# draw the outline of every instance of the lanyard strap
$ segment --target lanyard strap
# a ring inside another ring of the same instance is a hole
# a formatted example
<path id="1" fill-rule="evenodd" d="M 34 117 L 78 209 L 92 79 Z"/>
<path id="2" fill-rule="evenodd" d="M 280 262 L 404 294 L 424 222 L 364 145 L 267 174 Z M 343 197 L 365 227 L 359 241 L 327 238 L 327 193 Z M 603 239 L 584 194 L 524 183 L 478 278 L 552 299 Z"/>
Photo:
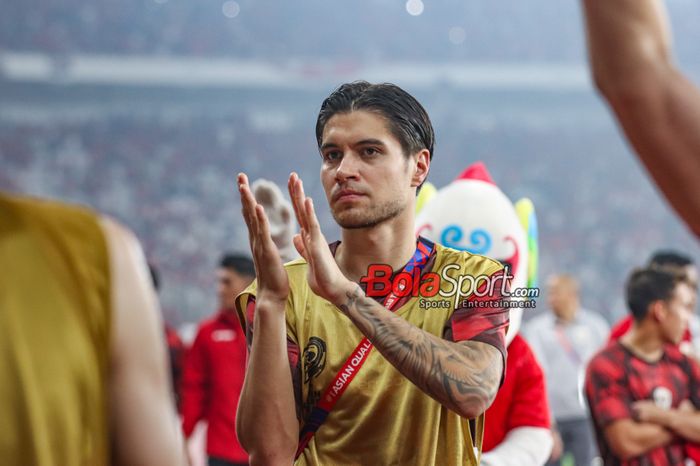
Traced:
<path id="1" fill-rule="evenodd" d="M 561 324 L 555 323 L 555 334 L 560 344 L 563 348 L 565 352 L 572 361 L 572 362 L 580 367 L 583 361 L 579 354 L 571 343 L 568 337 L 567 337 L 565 328 Z"/>
<path id="2" fill-rule="evenodd" d="M 295 459 L 299 457 L 310 441 L 315 433 L 326 419 L 328 415 L 356 375 L 366 360 L 374 345 L 364 336 L 360 342 L 326 389 L 322 396 L 310 413 L 300 433 L 300 437 Z M 403 271 L 411 274 L 415 268 L 421 270 L 427 263 L 435 244 L 419 236 L 416 249 L 411 259 L 404 268 Z M 401 291 L 392 289 L 381 304 L 390 311 L 395 311 Z"/>

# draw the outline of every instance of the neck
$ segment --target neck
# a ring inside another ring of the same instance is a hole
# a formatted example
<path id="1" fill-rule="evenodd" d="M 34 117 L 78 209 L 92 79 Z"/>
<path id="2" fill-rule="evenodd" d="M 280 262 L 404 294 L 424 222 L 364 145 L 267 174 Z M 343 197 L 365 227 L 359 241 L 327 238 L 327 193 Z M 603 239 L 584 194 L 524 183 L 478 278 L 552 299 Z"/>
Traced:
<path id="1" fill-rule="evenodd" d="M 342 241 L 336 253 L 336 261 L 341 270 L 348 279 L 357 282 L 363 277 L 367 275 L 368 267 L 373 264 L 388 265 L 395 271 L 404 266 L 410 259 L 415 251 L 416 243 L 416 237 L 414 231 L 414 219 L 412 209 L 408 215 L 401 215 L 371 228 L 353 229 L 342 229 Z M 407 210 L 413 208 L 408 206 Z"/>
<path id="2" fill-rule="evenodd" d="M 621 343 L 642 359 L 649 361 L 656 361 L 662 356 L 663 352 L 664 342 L 660 336 L 658 331 L 655 326 L 645 321 L 640 322 L 635 322 L 630 330 L 620 340 Z"/>

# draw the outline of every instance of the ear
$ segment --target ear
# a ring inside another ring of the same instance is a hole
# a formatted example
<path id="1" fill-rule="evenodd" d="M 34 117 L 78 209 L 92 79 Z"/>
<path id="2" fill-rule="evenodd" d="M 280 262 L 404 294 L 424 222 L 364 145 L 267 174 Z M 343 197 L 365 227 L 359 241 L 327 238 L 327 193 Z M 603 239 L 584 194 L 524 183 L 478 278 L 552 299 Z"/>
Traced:
<path id="1" fill-rule="evenodd" d="M 423 149 L 414 155 L 413 174 L 411 182 L 411 186 L 416 187 L 421 185 L 427 177 L 428 175 L 430 164 L 430 153 L 427 149 Z"/>
<path id="2" fill-rule="evenodd" d="M 665 304 L 663 300 L 658 300 L 651 303 L 650 306 L 649 313 L 653 316 L 654 320 L 658 322 L 662 322 L 666 319 L 668 312 L 667 306 Z"/>

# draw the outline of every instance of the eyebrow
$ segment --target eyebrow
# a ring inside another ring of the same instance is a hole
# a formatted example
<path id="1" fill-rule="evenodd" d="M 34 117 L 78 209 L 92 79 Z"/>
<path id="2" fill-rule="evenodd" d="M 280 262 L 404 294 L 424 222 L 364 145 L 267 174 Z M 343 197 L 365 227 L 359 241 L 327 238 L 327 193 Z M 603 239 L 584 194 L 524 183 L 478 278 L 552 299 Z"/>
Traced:
<path id="1" fill-rule="evenodd" d="M 371 139 L 363 139 L 353 144 L 356 145 L 375 145 L 384 147 L 386 146 L 384 142 L 378 139 L 369 138 Z M 338 148 L 339 146 L 334 143 L 323 143 L 320 148 L 321 151 L 331 148 Z"/>

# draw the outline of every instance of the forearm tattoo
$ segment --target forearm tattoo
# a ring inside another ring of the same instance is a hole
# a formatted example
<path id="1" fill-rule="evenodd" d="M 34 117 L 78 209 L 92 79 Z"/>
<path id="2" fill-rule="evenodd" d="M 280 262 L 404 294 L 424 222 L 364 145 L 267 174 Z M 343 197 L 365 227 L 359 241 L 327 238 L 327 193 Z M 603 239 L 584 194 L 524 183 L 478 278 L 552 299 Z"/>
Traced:
<path id="1" fill-rule="evenodd" d="M 339 307 L 368 338 L 386 359 L 404 375 L 422 390 L 448 408 L 461 414 L 470 413 L 482 413 L 493 400 L 498 389 L 503 367 L 502 359 L 499 351 L 493 346 L 476 341 L 450 342 L 416 327 L 394 314 L 387 311 L 382 305 L 367 297 L 359 286 L 352 292 L 347 293 L 347 300 Z"/>

